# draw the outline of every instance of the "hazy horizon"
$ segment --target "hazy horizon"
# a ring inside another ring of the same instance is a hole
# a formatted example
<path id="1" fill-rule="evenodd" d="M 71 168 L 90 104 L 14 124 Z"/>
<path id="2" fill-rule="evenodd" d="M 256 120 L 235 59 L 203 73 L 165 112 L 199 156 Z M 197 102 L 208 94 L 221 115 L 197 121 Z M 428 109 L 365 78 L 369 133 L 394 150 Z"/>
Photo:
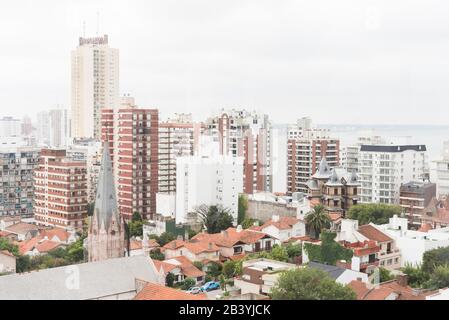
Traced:
<path id="1" fill-rule="evenodd" d="M 21 116 L 60 105 L 70 110 L 70 53 L 77 45 L 78 37 L 83 35 L 83 21 L 86 21 L 86 36 L 109 34 L 110 46 L 120 49 L 120 94 L 128 93 L 135 97 L 138 105 L 159 109 L 163 118 L 175 112 L 191 112 L 198 121 L 222 108 L 244 108 L 267 113 L 275 123 L 291 122 L 300 117 L 310 116 L 316 124 L 361 125 L 445 125 L 449 112 L 449 3 L 441 0 L 423 1 L 375 1 L 366 0 L 272 1 L 258 0 L 231 2 L 196 0 L 187 2 L 173 1 L 146 1 L 142 0 L 120 1 L 19 0 L 0 4 L 0 36 L 2 52 L 0 62 L 0 98 L 4 105 L 2 115 Z M 100 17 L 97 30 L 97 11 Z"/>

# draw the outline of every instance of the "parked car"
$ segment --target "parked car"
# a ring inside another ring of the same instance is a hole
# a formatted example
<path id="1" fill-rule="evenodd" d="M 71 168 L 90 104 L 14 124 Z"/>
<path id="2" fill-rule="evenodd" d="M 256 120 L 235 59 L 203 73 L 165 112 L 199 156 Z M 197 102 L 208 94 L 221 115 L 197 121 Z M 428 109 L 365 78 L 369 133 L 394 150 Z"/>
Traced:
<path id="1" fill-rule="evenodd" d="M 193 287 L 189 288 L 186 292 L 192 294 L 198 294 L 202 292 L 202 289 L 199 287 Z"/>
<path id="2" fill-rule="evenodd" d="M 220 284 L 217 282 L 212 281 L 205 283 L 201 288 L 201 290 L 205 292 L 218 289 L 220 288 Z"/>

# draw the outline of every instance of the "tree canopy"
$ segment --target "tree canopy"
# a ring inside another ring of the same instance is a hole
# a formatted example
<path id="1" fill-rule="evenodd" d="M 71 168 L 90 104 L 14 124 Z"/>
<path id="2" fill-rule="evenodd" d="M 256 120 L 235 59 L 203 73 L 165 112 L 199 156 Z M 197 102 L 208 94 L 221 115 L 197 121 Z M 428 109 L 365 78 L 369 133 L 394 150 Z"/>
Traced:
<path id="1" fill-rule="evenodd" d="M 220 205 L 214 205 L 210 206 L 204 205 L 200 205 L 195 211 L 201 220 L 208 233 L 212 234 L 213 233 L 218 233 L 228 228 L 233 226 L 233 217 L 231 214 L 229 209 L 225 208 Z"/>
<path id="2" fill-rule="evenodd" d="M 314 236 L 317 240 L 318 239 L 320 234 L 323 229 L 328 228 L 330 227 L 330 223 L 331 221 L 329 216 L 325 210 L 325 207 L 320 204 L 315 206 L 311 212 L 306 215 L 305 219 L 307 224 L 310 228 L 314 230 Z"/>
<path id="3" fill-rule="evenodd" d="M 237 223 L 240 224 L 244 221 L 246 217 L 246 213 L 248 206 L 248 201 L 246 195 L 242 194 L 240 194 L 238 198 L 238 216 Z"/>
<path id="4" fill-rule="evenodd" d="M 370 204 L 358 204 L 351 207 L 347 214 L 348 219 L 358 220 L 359 224 L 362 225 L 371 223 L 378 224 L 385 224 L 389 222 L 389 218 L 393 217 L 395 215 L 401 215 L 401 207 L 396 205 L 382 204 L 368 203 Z"/>
<path id="5" fill-rule="evenodd" d="M 298 268 L 286 271 L 280 274 L 277 283 L 272 289 L 271 296 L 273 300 L 356 300 L 356 294 L 351 288 L 338 283 L 325 272 L 321 270 L 306 267 L 304 268 Z"/>
<path id="6" fill-rule="evenodd" d="M 436 249 L 430 250 L 425 252 L 423 256 L 422 270 L 427 273 L 432 273 L 434 269 L 438 266 L 444 265 L 448 265 L 449 263 L 449 247 L 442 247 Z"/>

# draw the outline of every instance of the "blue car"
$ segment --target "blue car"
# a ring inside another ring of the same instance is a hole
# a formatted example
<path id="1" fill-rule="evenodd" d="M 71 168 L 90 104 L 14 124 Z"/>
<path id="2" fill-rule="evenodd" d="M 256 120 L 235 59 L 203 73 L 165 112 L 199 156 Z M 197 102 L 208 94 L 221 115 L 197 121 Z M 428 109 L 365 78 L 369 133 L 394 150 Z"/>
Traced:
<path id="1" fill-rule="evenodd" d="M 220 284 L 217 282 L 212 281 L 205 283 L 201 288 L 201 290 L 204 292 L 206 292 L 218 289 L 220 288 Z"/>

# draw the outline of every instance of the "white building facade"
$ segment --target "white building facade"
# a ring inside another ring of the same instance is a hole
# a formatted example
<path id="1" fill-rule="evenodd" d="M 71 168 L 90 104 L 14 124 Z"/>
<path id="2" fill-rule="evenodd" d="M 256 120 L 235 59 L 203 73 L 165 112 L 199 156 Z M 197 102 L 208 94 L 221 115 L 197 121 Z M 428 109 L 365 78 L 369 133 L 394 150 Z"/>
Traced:
<path id="1" fill-rule="evenodd" d="M 201 205 L 221 205 L 225 208 L 229 209 L 236 223 L 238 212 L 238 195 L 243 192 L 243 158 L 223 155 L 218 155 L 214 156 L 199 156 L 181 157 L 177 159 L 176 186 L 176 223 L 188 223 L 188 214 L 194 212 L 197 207 Z"/>
<path id="2" fill-rule="evenodd" d="M 427 159 L 426 145 L 361 145 L 358 166 L 359 170 L 358 174 L 361 182 L 361 203 L 378 203 L 399 204 L 400 188 L 401 184 L 411 181 L 421 181 L 428 179 L 429 171 Z"/>

